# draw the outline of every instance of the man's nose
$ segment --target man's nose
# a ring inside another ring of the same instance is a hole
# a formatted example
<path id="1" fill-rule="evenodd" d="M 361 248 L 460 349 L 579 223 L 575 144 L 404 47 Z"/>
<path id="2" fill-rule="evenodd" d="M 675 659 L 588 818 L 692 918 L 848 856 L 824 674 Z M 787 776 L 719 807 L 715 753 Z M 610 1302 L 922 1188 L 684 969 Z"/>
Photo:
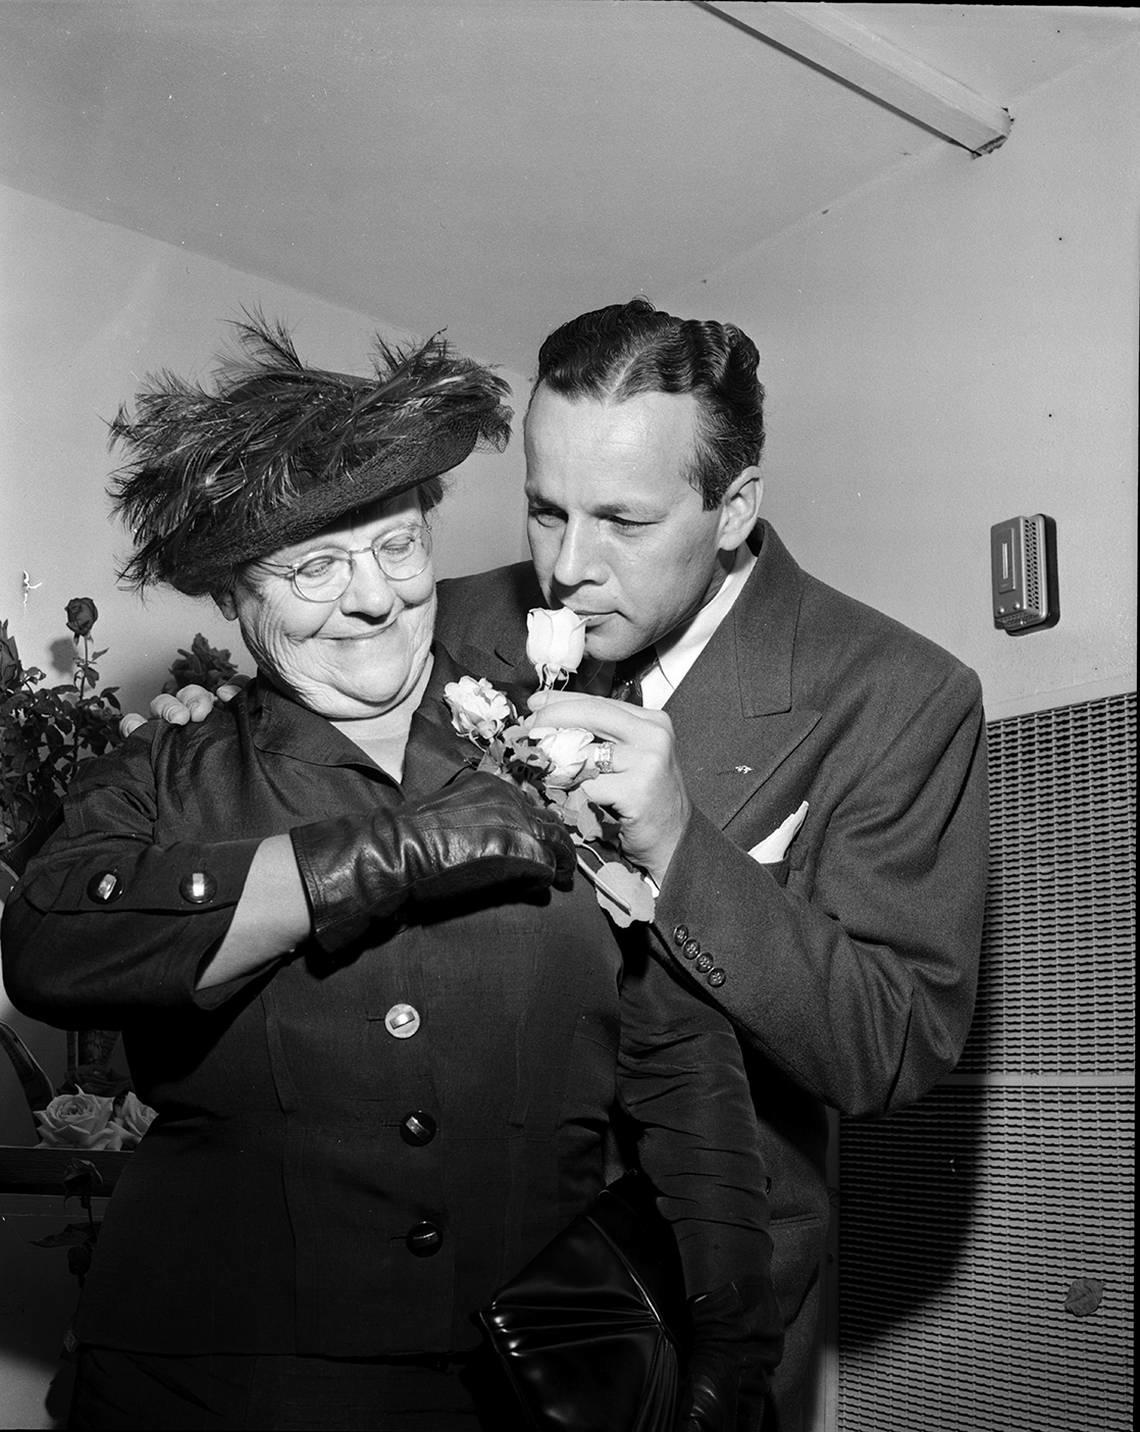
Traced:
<path id="1" fill-rule="evenodd" d="M 396 593 L 393 586 L 383 572 L 374 552 L 367 550 L 353 554 L 351 560 L 351 574 L 348 586 L 341 598 L 341 607 L 346 613 L 357 612 L 373 618 L 382 618 L 390 612 L 396 601 Z"/>
<path id="2" fill-rule="evenodd" d="M 566 524 L 561 537 L 557 559 L 552 573 L 555 583 L 562 588 L 570 589 L 578 587 L 587 582 L 598 580 L 598 555 L 595 537 L 584 523 L 571 521 Z"/>

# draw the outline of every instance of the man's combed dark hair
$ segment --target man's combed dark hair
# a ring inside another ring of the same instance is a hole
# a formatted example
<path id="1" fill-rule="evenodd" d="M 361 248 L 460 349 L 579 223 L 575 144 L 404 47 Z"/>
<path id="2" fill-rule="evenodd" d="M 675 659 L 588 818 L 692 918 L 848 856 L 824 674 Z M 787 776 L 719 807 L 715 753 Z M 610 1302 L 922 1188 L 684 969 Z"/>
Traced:
<path id="1" fill-rule="evenodd" d="M 619 402 L 647 392 L 692 393 L 699 401 L 700 421 L 689 481 L 701 494 L 706 510 L 718 506 L 730 484 L 743 469 L 759 462 L 764 442 L 763 387 L 757 376 L 759 356 L 754 342 L 736 326 L 709 320 L 685 320 L 657 310 L 647 299 L 639 298 L 579 315 L 550 334 L 541 346 L 532 397 L 540 384 L 567 397 Z"/>

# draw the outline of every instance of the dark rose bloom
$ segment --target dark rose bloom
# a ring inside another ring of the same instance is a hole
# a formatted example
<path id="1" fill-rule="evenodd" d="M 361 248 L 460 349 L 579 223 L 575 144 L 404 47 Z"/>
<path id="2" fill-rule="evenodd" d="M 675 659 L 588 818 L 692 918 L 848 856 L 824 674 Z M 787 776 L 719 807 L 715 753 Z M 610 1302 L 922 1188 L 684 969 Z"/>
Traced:
<path id="1" fill-rule="evenodd" d="M 78 637 L 84 637 L 89 635 L 98 616 L 97 606 L 90 597 L 75 597 L 66 604 L 67 627 Z"/>

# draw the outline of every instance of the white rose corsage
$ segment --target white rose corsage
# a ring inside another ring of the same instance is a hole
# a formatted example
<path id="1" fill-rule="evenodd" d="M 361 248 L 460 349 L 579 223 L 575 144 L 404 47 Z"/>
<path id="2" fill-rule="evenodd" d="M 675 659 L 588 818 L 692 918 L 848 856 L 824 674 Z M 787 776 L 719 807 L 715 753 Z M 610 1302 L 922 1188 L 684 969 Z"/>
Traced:
<path id="1" fill-rule="evenodd" d="M 587 729 L 543 727 L 536 715 L 521 719 L 508 697 L 486 679 L 464 676 L 443 689 L 455 729 L 481 752 L 477 768 L 500 776 L 559 813 L 578 849 L 578 867 L 594 887 L 600 905 L 619 927 L 653 919 L 654 894 L 644 876 L 624 859 L 620 851 L 617 826 L 605 809 L 591 802 L 580 787 L 599 773 L 596 761 L 604 745 Z M 584 655 L 585 620 L 565 607 L 553 610 L 533 609 L 528 614 L 527 656 L 538 672 L 541 690 L 552 690 L 577 669 Z"/>

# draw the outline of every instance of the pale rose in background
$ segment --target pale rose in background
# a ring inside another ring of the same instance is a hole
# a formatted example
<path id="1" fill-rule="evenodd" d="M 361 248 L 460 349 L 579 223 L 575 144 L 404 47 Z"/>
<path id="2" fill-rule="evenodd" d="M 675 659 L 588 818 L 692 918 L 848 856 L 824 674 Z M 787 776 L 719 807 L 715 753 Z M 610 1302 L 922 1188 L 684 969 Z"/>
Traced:
<path id="1" fill-rule="evenodd" d="M 98 1150 L 120 1150 L 123 1145 L 123 1129 L 113 1118 L 113 1102 L 112 1098 L 78 1093 L 58 1095 L 35 1117 L 40 1126 L 40 1141 L 37 1147 L 57 1147 Z"/>
<path id="2" fill-rule="evenodd" d="M 444 694 L 452 713 L 453 726 L 458 733 L 466 737 L 475 736 L 485 741 L 493 740 L 514 717 L 514 711 L 507 697 L 493 687 L 487 679 L 464 676 L 459 681 L 446 684 Z"/>
<path id="3" fill-rule="evenodd" d="M 133 1091 L 128 1091 L 117 1103 L 114 1116 L 121 1130 L 123 1149 L 135 1148 L 157 1115 L 155 1110 L 144 1104 L 139 1100 Z"/>
<path id="4" fill-rule="evenodd" d="M 583 658 L 586 620 L 567 608 L 549 609 L 536 608 L 529 611 L 527 616 L 528 634 L 525 654 L 537 671 L 543 687 L 550 687 L 557 681 L 576 671 Z"/>
<path id="5" fill-rule="evenodd" d="M 597 740 L 591 732 L 580 728 L 545 728 L 538 726 L 529 729 L 528 736 L 534 746 L 550 763 L 543 774 L 545 786 L 567 790 L 598 774 L 593 759 L 597 749 Z"/>

